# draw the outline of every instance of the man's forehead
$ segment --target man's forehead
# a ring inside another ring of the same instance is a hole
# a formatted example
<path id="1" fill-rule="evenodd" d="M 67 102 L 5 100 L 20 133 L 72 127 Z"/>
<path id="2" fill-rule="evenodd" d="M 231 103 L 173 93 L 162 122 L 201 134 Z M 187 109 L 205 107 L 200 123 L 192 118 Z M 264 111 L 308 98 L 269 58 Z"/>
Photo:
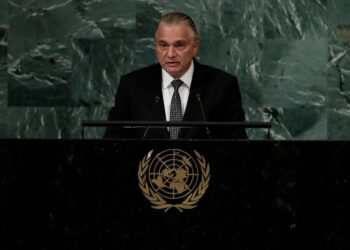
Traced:
<path id="1" fill-rule="evenodd" d="M 157 38 L 156 42 L 157 41 L 158 42 L 169 43 L 167 42 L 180 43 L 185 43 L 189 40 L 184 39 L 180 39 L 172 41 L 171 41 L 167 39 Z"/>

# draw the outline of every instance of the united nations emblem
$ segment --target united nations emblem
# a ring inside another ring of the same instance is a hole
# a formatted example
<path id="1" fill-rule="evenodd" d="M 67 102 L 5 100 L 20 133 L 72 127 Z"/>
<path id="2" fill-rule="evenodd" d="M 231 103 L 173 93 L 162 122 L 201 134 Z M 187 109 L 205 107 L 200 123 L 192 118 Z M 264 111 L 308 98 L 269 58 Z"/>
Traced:
<path id="1" fill-rule="evenodd" d="M 188 153 L 179 149 L 167 149 L 155 155 L 152 149 L 147 155 L 146 154 L 139 164 L 138 175 L 139 185 L 145 197 L 153 204 L 152 207 L 156 209 L 163 209 L 165 213 L 171 208 L 175 208 L 182 212 L 185 209 L 191 209 L 195 208 L 209 186 L 210 174 L 210 169 L 209 165 L 201 154 L 194 150 L 195 157 L 193 157 Z"/>

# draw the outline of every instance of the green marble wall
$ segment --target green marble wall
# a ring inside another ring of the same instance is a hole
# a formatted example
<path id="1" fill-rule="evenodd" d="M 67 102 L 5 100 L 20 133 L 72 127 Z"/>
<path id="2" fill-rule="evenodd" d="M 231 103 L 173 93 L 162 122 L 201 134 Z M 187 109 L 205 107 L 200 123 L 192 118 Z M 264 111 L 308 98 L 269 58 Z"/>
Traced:
<path id="1" fill-rule="evenodd" d="M 161 0 L 103 0 L 99 1 L 91 0 L 0 0 L 0 138 L 80 138 L 80 120 L 106 120 L 107 112 L 112 105 L 119 77 L 124 73 L 155 62 L 152 40 L 157 20 L 164 12 L 178 10 L 190 14 L 197 24 L 201 39 L 201 47 L 198 58 L 200 62 L 215 66 L 237 75 L 240 81 L 244 107 L 249 121 L 271 121 L 273 125 L 272 134 L 274 139 L 308 140 L 313 139 L 350 139 L 350 0 L 344 0 L 188 0 L 181 1 Z M 93 138 L 100 137 L 104 129 L 87 129 L 86 136 Z M 264 137 L 264 131 L 248 130 L 249 138 L 260 139 Z"/>

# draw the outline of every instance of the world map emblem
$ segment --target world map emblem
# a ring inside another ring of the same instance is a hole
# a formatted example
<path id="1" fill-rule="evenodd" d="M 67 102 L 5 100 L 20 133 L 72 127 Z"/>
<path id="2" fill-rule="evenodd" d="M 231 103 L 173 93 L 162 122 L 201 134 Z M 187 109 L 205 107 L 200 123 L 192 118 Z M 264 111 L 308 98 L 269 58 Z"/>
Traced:
<path id="1" fill-rule="evenodd" d="M 139 164 L 138 173 L 139 186 L 142 190 L 143 194 L 151 203 L 153 208 L 158 209 L 163 209 L 166 213 L 170 208 L 175 208 L 182 212 L 185 209 L 191 209 L 195 208 L 209 186 L 210 174 L 210 168 L 204 157 L 194 149 L 192 154 L 179 149 L 168 149 L 155 154 L 154 149 L 145 155 Z"/>

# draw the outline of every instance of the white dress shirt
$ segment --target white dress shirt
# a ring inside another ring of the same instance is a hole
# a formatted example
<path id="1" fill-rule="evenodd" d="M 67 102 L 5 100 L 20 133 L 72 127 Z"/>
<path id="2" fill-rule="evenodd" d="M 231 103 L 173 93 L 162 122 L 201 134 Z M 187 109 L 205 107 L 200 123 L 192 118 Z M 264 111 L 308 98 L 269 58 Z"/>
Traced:
<path id="1" fill-rule="evenodd" d="M 176 79 L 174 78 L 170 75 L 163 69 L 162 70 L 162 92 L 165 111 L 166 117 L 166 121 L 170 121 L 170 109 L 171 101 L 174 90 L 173 85 L 172 87 L 171 82 Z M 179 93 L 181 100 L 182 111 L 182 115 L 184 115 L 186 108 L 190 90 L 190 88 L 193 76 L 194 69 L 194 65 L 193 60 L 190 67 L 187 71 L 186 71 L 184 75 L 179 78 L 183 83 L 179 88 Z"/>

